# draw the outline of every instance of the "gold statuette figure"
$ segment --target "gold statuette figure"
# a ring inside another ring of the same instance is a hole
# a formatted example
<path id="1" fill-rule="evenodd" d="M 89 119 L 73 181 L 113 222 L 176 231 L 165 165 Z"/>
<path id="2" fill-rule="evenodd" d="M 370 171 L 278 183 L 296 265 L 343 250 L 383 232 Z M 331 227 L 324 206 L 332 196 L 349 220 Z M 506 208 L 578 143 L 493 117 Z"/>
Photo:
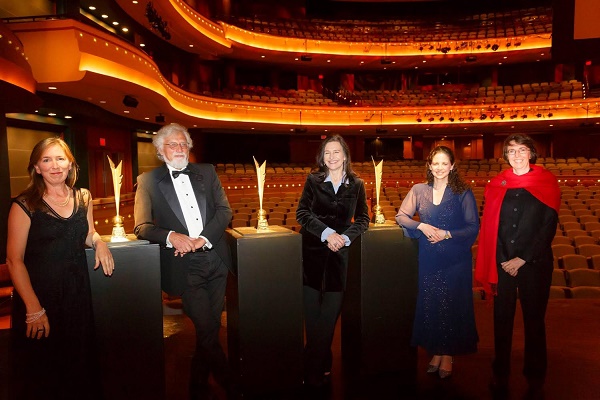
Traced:
<path id="1" fill-rule="evenodd" d="M 264 185 L 266 177 L 266 159 L 260 167 L 257 160 L 253 157 L 256 168 L 257 174 L 258 187 L 259 201 L 259 207 L 257 219 L 257 230 L 268 230 L 267 214 L 263 207 L 263 201 Z"/>
<path id="2" fill-rule="evenodd" d="M 376 164 L 372 156 L 372 158 L 375 170 L 376 192 L 376 205 L 374 206 L 375 218 L 375 224 L 385 224 L 385 218 L 382 212 L 382 208 L 379 204 L 380 198 L 380 191 L 382 179 L 383 161 L 382 159 L 379 164 Z"/>
<path id="3" fill-rule="evenodd" d="M 115 167 L 114 163 L 108 155 L 107 157 L 110 165 L 112 176 L 114 190 L 116 210 L 116 215 L 113 219 L 113 228 L 111 238 L 111 242 L 124 242 L 128 241 L 127 237 L 126 237 L 123 225 L 123 217 L 119 215 L 120 201 L 120 190 L 122 182 L 122 161 Z"/>

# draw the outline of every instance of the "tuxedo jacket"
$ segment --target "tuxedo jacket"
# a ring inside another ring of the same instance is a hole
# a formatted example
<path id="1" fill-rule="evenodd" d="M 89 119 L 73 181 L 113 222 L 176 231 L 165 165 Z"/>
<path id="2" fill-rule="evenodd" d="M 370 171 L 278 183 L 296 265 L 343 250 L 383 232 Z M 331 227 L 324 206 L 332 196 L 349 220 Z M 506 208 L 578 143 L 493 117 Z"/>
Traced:
<path id="1" fill-rule="evenodd" d="M 144 239 L 160 245 L 161 276 L 163 290 L 172 295 L 181 295 L 185 289 L 190 258 L 189 253 L 182 257 L 174 255 L 174 248 L 166 248 L 166 240 L 170 231 L 187 235 L 189 234 L 168 167 L 164 164 L 159 167 L 138 177 L 134 211 L 135 217 L 135 225 L 134 232 L 139 239 Z M 188 166 L 191 172 L 189 176 L 202 217 L 203 229 L 201 233 L 212 245 L 212 251 L 217 253 L 231 271 L 232 266 L 230 251 L 225 238 L 225 231 L 232 217 L 232 211 L 222 186 L 214 168 L 211 164 L 190 164 Z"/>

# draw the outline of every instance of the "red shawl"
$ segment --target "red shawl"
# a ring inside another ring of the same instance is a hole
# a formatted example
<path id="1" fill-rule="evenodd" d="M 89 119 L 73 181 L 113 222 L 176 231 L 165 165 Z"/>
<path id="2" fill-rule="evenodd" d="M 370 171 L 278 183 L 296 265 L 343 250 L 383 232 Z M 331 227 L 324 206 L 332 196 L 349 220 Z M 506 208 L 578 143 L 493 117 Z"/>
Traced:
<path id="1" fill-rule="evenodd" d="M 497 238 L 501 205 L 507 189 L 524 188 L 540 201 L 558 212 L 560 205 L 560 190 L 555 175 L 540 166 L 530 165 L 532 170 L 528 173 L 523 175 L 515 175 L 512 168 L 503 171 L 491 180 L 487 185 L 484 193 L 485 203 L 484 211 L 481 222 L 475 271 L 475 279 L 482 284 L 486 292 L 495 294 L 498 280 L 496 258 Z"/>

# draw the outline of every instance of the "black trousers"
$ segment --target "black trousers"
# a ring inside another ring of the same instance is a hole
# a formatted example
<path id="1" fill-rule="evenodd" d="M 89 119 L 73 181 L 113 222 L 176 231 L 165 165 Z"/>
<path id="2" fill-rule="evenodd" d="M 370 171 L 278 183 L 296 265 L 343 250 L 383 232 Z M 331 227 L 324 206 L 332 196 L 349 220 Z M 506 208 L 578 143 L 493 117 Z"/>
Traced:
<path id="1" fill-rule="evenodd" d="M 498 293 L 494 300 L 494 326 L 495 358 L 493 364 L 493 370 L 496 377 L 507 378 L 510 373 L 510 365 L 514 319 L 516 309 L 517 295 L 520 301 L 523 316 L 524 330 L 524 367 L 523 374 L 531 381 L 544 381 L 547 368 L 547 355 L 545 321 L 545 316 L 549 295 L 553 268 L 552 264 L 527 264 L 520 268 L 516 277 L 512 277 L 498 266 Z"/>
<path id="2" fill-rule="evenodd" d="M 321 292 L 305 285 L 303 289 L 304 315 L 305 321 L 306 343 L 304 351 L 305 369 L 306 378 L 322 379 L 324 373 L 331 371 L 332 359 L 332 354 L 331 347 L 336 324 L 338 318 L 340 314 L 343 297 L 343 292 Z"/>
<path id="3" fill-rule="evenodd" d="M 183 309 L 186 314 L 193 322 L 196 333 L 196 346 L 195 353 L 192 359 L 190 375 L 190 391 L 192 399 L 195 393 L 206 388 L 210 372 L 219 385 L 226 387 L 231 384 L 232 374 L 225 354 L 219 342 L 219 332 L 224 301 L 228 270 L 226 266 L 214 251 L 192 253 L 187 280 L 187 287 L 182 296 Z"/>

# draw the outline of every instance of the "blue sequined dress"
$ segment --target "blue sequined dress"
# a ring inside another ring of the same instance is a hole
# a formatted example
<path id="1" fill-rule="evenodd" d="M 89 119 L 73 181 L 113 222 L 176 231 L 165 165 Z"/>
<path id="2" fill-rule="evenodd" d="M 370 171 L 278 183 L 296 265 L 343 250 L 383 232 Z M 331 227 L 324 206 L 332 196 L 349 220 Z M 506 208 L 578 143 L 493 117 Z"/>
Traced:
<path id="1" fill-rule="evenodd" d="M 474 316 L 472 286 L 472 261 L 471 248 L 477 236 L 479 227 L 479 216 L 476 202 L 471 189 L 457 195 L 447 186 L 439 205 L 433 205 L 433 186 L 424 183 L 415 185 L 406 196 L 396 217 L 397 221 L 404 229 L 406 235 L 419 241 L 418 263 L 419 267 L 419 284 L 416 311 L 413 329 L 412 345 L 422 347 L 433 355 L 456 355 L 476 352 L 478 339 Z M 432 244 L 420 230 L 416 229 L 420 222 L 426 223 L 444 230 L 449 230 L 453 238 Z M 418 211 L 420 221 L 416 221 L 411 218 Z"/>

